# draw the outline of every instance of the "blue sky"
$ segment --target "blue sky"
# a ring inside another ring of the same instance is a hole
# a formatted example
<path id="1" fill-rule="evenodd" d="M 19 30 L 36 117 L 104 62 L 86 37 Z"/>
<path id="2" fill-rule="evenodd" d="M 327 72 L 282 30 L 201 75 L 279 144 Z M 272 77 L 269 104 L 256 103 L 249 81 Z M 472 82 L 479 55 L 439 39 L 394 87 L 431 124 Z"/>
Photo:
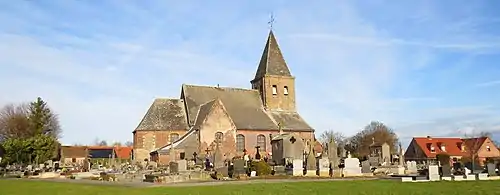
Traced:
<path id="1" fill-rule="evenodd" d="M 62 140 L 64 144 L 91 143 L 96 137 L 110 141 L 131 141 L 133 131 L 155 97 L 179 97 L 181 83 L 193 84 L 249 87 L 262 52 L 268 32 L 267 22 L 272 11 L 276 17 L 274 29 L 285 58 L 296 80 L 299 113 L 320 133 L 329 129 L 352 135 L 372 120 L 382 121 L 395 130 L 403 141 L 407 142 L 412 136 L 461 136 L 464 132 L 481 131 L 500 132 L 500 64 L 500 14 L 496 11 L 500 6 L 499 1 L 460 1 L 456 0 L 388 1 L 382 0 L 360 1 L 260 1 L 128 1 L 124 0 L 88 1 L 53 0 L 49 1 L 1 1 L 0 7 L 0 105 L 34 100 L 39 95 L 59 114 L 64 133 Z"/>

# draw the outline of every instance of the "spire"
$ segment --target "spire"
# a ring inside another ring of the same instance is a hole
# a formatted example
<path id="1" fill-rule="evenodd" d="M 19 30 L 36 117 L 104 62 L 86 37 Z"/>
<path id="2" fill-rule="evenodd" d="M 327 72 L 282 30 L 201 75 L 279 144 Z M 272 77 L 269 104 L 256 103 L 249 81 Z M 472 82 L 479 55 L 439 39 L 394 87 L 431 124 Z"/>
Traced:
<path id="1" fill-rule="evenodd" d="M 291 77 L 292 76 L 288 67 L 284 59 L 272 29 L 271 29 L 269 33 L 267 41 L 260 61 L 254 80 L 258 80 L 266 75 L 285 76 Z"/>

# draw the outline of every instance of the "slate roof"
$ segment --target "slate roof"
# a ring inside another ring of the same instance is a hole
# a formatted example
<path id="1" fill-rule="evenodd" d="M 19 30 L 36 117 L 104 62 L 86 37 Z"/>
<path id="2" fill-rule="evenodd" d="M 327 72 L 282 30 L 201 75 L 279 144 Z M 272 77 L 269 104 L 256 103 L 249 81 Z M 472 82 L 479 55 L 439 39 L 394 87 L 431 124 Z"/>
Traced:
<path id="1" fill-rule="evenodd" d="M 264 109 L 258 90 L 236 88 L 218 87 L 205 86 L 183 85 L 181 98 L 186 102 L 189 124 L 194 125 L 198 111 L 202 105 L 217 98 L 221 100 L 231 118 L 238 129 L 257 130 L 275 130 L 279 129 L 269 116 Z"/>
<path id="2" fill-rule="evenodd" d="M 214 100 L 208 102 L 204 104 L 200 105 L 200 107 L 196 116 L 195 122 L 194 124 L 194 128 L 196 129 L 200 128 L 200 127 L 212 109 L 215 103 L 218 99 L 214 99 Z"/>
<path id="3" fill-rule="evenodd" d="M 281 123 L 283 131 L 284 130 L 302 130 L 306 131 L 308 130 L 312 130 L 312 129 L 303 119 L 297 112 L 283 111 L 271 111 L 270 109 L 269 114 L 275 119 L 273 120 L 277 122 L 275 123 Z"/>
<path id="4" fill-rule="evenodd" d="M 287 76 L 291 77 L 292 76 L 288 67 L 284 59 L 276 39 L 272 30 L 269 33 L 265 48 L 264 49 L 254 80 L 258 80 L 266 75 Z"/>
<path id="5" fill-rule="evenodd" d="M 159 98 L 155 99 L 142 120 L 137 127 L 136 130 L 185 130 L 189 130 L 188 124 L 186 120 L 186 113 L 184 104 L 183 100 L 179 99 L 173 99 Z"/>

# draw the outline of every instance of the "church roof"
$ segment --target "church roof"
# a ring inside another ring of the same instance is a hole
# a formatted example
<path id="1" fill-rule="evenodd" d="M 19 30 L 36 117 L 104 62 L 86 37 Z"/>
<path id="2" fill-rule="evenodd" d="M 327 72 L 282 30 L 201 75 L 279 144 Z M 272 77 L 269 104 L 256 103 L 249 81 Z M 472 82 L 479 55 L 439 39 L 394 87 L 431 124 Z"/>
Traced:
<path id="1" fill-rule="evenodd" d="M 215 99 L 219 98 L 238 129 L 259 130 L 278 130 L 277 126 L 267 114 L 264 109 L 258 90 L 222 87 L 201 86 L 189 85 L 183 85 L 182 93 L 182 97 L 186 103 L 186 107 L 190 124 L 194 125 L 198 112 L 202 105 Z M 204 110 L 200 110 L 200 114 L 202 114 L 206 111 Z"/>
<path id="2" fill-rule="evenodd" d="M 185 110 L 184 101 L 180 99 L 173 99 L 159 98 L 155 99 L 142 120 L 137 127 L 136 130 L 181 130 L 185 129 L 186 131 L 189 127 L 186 119 L 186 114 Z"/>
<path id="3" fill-rule="evenodd" d="M 276 39 L 272 30 L 269 33 L 267 41 L 256 73 L 254 80 L 258 80 L 266 75 L 285 76 L 292 76 L 283 56 Z"/>
<path id="4" fill-rule="evenodd" d="M 220 99 L 215 99 L 213 100 L 201 105 L 196 116 L 195 122 L 194 124 L 195 128 L 199 128 L 203 123 L 205 119 L 208 115 L 214 106 L 214 104 Z"/>
<path id="5" fill-rule="evenodd" d="M 277 123 L 281 123 L 283 131 L 284 130 L 310 130 L 312 129 L 305 121 L 297 112 L 283 111 L 277 111 L 272 110 L 268 111 Z"/>

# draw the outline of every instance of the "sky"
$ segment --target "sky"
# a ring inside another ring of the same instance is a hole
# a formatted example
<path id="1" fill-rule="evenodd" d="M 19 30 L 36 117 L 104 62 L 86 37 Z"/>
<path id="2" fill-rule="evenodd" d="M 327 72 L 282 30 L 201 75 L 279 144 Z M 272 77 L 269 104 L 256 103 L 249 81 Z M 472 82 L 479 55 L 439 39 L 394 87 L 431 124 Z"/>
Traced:
<path id="1" fill-rule="evenodd" d="M 86 1 L 67 0 L 33 1 L 0 1 L 0 105 L 33 101 L 40 95 L 58 115 L 63 131 L 62 144 L 90 144 L 97 138 L 112 141 L 132 141 L 132 133 L 155 98 L 179 98 L 181 84 L 214 85 L 248 88 L 257 68 L 269 30 L 268 21 L 272 12 L 275 19 L 273 28 L 286 61 L 296 79 L 297 110 L 319 134 L 326 130 L 341 132 L 348 136 L 356 133 L 372 121 L 380 121 L 393 129 L 405 144 L 414 136 L 460 136 L 481 131 L 488 131 L 500 135 L 500 34 L 500 2 L 492 0 L 392 1 L 385 0 L 357 1 L 338 0 L 294 1 L 277 0 L 221 1 L 177 1 L 165 0 L 136 1 L 120 0 Z"/>

